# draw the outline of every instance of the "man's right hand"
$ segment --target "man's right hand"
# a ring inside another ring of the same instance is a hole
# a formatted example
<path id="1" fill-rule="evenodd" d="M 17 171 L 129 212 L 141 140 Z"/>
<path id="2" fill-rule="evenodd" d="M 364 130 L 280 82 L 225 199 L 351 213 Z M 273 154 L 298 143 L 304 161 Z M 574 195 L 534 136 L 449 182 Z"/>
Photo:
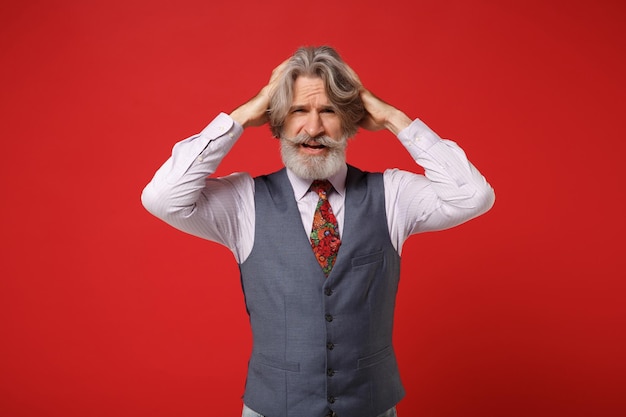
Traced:
<path id="1" fill-rule="evenodd" d="M 285 60 L 273 70 L 268 84 L 262 88 L 258 94 L 254 97 L 234 110 L 229 116 L 245 128 L 250 127 L 261 126 L 269 121 L 267 112 L 271 93 L 275 88 L 279 78 L 287 64 L 288 60 Z"/>

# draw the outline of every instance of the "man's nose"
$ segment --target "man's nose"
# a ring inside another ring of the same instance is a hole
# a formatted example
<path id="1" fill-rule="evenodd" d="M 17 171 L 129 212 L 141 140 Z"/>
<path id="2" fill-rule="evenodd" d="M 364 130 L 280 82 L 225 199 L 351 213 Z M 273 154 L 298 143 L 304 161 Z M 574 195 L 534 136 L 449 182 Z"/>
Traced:
<path id="1" fill-rule="evenodd" d="M 324 129 L 323 122 L 319 113 L 314 111 L 313 111 L 308 114 L 306 122 L 304 129 L 307 134 L 312 137 L 316 137 L 321 135 L 324 133 Z"/>

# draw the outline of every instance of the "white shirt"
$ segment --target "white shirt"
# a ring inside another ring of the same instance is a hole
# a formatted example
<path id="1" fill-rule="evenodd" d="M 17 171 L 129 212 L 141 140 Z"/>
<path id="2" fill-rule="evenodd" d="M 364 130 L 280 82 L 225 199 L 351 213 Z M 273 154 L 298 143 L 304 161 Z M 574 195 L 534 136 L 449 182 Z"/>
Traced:
<path id="1" fill-rule="evenodd" d="M 255 222 L 254 181 L 248 173 L 235 173 L 219 178 L 209 178 L 243 132 L 243 127 L 222 112 L 201 133 L 175 144 L 171 157 L 161 166 L 143 192 L 142 201 L 147 210 L 170 225 L 193 235 L 223 244 L 231 250 L 239 263 L 243 263 L 250 253 L 254 244 Z M 489 210 L 495 199 L 493 190 L 482 175 L 467 159 L 461 148 L 452 141 L 442 139 L 418 119 L 398 134 L 398 138 L 418 164 L 424 168 L 425 175 L 394 169 L 385 170 L 383 177 L 388 228 L 394 246 L 400 254 L 403 243 L 412 234 L 449 228 L 471 219 Z M 311 182 L 298 177 L 288 169 L 288 174 L 306 232 L 310 232 L 318 196 L 309 189 Z M 328 198 L 339 225 L 341 236 L 344 216 L 345 186 L 347 166 L 329 179 L 335 188 Z"/>

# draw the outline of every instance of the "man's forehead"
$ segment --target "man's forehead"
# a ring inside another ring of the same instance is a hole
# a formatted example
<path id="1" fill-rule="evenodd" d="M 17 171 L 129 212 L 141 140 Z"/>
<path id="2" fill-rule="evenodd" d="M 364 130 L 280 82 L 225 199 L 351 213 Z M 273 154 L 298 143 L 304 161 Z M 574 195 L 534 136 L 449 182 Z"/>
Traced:
<path id="1" fill-rule="evenodd" d="M 318 77 L 304 76 L 299 76 L 294 83 L 293 99 L 295 104 L 301 101 L 304 102 L 308 102 L 314 100 L 320 104 L 329 105 L 331 104 L 328 98 L 325 85 L 322 79 Z"/>

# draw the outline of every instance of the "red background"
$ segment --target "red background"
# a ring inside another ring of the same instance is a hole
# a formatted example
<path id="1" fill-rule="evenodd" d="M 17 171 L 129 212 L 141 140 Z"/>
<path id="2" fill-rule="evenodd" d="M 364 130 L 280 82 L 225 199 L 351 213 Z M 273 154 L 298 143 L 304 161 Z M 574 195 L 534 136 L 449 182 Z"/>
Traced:
<path id="1" fill-rule="evenodd" d="M 24 1 L 0 5 L 2 160 L 1 164 L 0 415 L 4 417 L 39 416 L 239 416 L 250 338 L 236 264 L 225 248 L 178 232 L 148 214 L 139 203 L 140 192 L 177 141 L 198 132 L 220 111 L 228 112 L 257 92 L 277 64 L 303 44 L 333 44 L 374 93 L 426 122 L 441 135 L 459 142 L 496 190 L 497 202 L 490 213 L 453 230 L 414 237 L 405 245 L 395 338 L 401 373 L 408 392 L 398 411 L 405 416 L 626 416 L 624 201 L 623 169 L 626 54 L 623 1 L 385 1 L 303 2 L 257 1 Z M 241 169 L 258 175 L 279 168 L 277 145 L 265 127 L 247 132 L 219 168 L 220 175 Z M 371 171 L 394 167 L 414 169 L 413 163 L 391 133 L 364 133 L 349 145 L 349 162 Z"/>

